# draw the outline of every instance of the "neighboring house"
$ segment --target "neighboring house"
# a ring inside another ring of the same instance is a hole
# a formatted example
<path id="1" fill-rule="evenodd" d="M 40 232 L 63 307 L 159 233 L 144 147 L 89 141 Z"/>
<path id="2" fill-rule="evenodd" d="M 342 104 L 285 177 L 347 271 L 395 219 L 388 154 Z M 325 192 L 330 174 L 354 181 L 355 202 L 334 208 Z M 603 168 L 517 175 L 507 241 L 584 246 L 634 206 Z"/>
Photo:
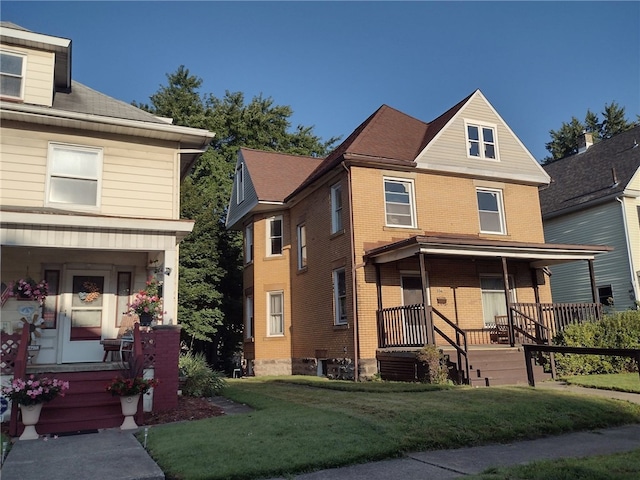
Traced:
<path id="1" fill-rule="evenodd" d="M 597 294 L 595 300 L 619 310 L 635 309 L 640 298 L 640 146 L 640 125 L 611 138 L 592 145 L 590 133 L 582 137 L 582 147 L 579 153 L 553 162 L 544 167 L 551 178 L 551 184 L 540 189 L 540 196 L 545 238 L 548 242 L 561 243 L 583 242 L 590 243 L 603 243 L 614 247 L 614 251 L 597 258 L 594 264 Z M 593 301 L 591 288 L 586 277 L 578 275 L 573 264 L 553 266 L 552 291 L 555 301 Z"/>
<path id="2" fill-rule="evenodd" d="M 246 149 L 240 149 L 226 227 L 243 231 L 245 240 L 244 297 L 245 327 L 244 352 L 248 374 L 315 374 L 352 378 L 354 370 L 366 378 L 382 370 L 389 353 L 419 348 L 427 343 L 454 345 L 459 355 L 467 355 L 466 344 L 547 340 L 555 327 L 547 316 L 552 312 L 550 289 L 545 266 L 582 259 L 583 275 L 589 276 L 588 262 L 607 247 L 578 245 L 553 245 L 544 243 L 537 188 L 550 182 L 548 176 L 479 90 L 427 124 L 385 105 L 379 108 L 324 160 Z M 539 305 L 546 304 L 545 318 Z"/>
<path id="3" fill-rule="evenodd" d="M 41 349 L 31 364 L 63 366 L 69 364 L 98 365 L 103 359 L 102 339 L 116 336 L 128 303 L 151 275 L 163 282 L 164 314 L 161 324 L 176 325 L 177 319 L 178 244 L 193 229 L 193 221 L 180 219 L 180 183 L 196 159 L 209 145 L 214 134 L 204 130 L 171 125 L 171 120 L 159 118 L 71 80 L 71 40 L 28 31 L 11 23 L 1 22 L 0 157 L 1 277 L 4 286 L 26 277 L 49 282 L 49 293 L 44 308 L 44 323 L 36 341 Z M 3 295 L 2 328 L 5 336 L 20 327 L 21 305 Z"/>

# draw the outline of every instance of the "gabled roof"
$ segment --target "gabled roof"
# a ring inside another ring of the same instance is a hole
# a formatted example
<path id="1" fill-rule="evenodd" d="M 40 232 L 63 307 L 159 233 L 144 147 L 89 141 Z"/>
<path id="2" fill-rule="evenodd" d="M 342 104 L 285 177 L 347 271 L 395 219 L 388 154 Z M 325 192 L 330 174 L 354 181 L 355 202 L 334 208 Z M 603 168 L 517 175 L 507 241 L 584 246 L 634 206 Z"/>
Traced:
<path id="1" fill-rule="evenodd" d="M 621 194 L 627 187 L 632 178 L 640 170 L 640 125 L 613 137 L 595 144 L 583 152 L 553 162 L 543 167 L 553 179 L 548 187 L 540 190 L 540 198 L 543 217 L 553 216 L 567 210 L 576 209 L 591 203 L 605 201 Z"/>
<path id="2" fill-rule="evenodd" d="M 284 202 L 285 198 L 295 190 L 321 162 L 320 158 L 293 155 L 245 148 L 240 148 L 240 154 L 245 163 L 246 169 L 257 195 L 258 201 L 275 202 Z"/>

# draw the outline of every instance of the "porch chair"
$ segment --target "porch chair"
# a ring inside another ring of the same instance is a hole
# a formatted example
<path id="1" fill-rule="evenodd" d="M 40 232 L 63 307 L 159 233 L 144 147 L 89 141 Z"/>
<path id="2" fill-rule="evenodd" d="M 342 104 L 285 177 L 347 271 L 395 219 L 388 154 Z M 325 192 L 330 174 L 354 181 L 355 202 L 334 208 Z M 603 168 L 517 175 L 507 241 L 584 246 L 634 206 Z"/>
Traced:
<path id="1" fill-rule="evenodd" d="M 508 319 L 508 315 L 496 315 L 494 318 L 495 322 L 495 326 L 492 330 L 490 334 L 490 338 L 492 343 L 509 343 Z"/>
<path id="2" fill-rule="evenodd" d="M 103 362 L 105 362 L 109 353 L 112 353 L 112 358 L 117 351 L 120 355 L 120 360 L 124 361 L 123 354 L 132 352 L 133 342 L 133 331 L 134 325 L 139 319 L 135 316 L 126 315 L 122 317 L 120 326 L 116 338 L 112 339 L 104 339 L 99 342 L 103 345 L 104 351 Z"/>

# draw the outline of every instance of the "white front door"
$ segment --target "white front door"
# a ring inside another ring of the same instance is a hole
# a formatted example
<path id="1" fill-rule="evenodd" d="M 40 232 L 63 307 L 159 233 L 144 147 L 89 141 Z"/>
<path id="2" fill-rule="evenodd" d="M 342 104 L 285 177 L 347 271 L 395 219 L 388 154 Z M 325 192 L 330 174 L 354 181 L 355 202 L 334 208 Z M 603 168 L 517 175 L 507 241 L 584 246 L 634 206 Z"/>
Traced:
<path id="1" fill-rule="evenodd" d="M 60 342 L 61 358 L 61 363 L 88 362 L 102 361 L 103 349 L 100 343 L 102 336 L 103 329 L 107 324 L 109 306 L 108 301 L 110 295 L 104 295 L 109 292 L 110 272 L 93 270 L 89 271 L 71 270 L 66 272 L 62 298 L 63 306 L 61 310 L 60 320 L 62 325 Z"/>

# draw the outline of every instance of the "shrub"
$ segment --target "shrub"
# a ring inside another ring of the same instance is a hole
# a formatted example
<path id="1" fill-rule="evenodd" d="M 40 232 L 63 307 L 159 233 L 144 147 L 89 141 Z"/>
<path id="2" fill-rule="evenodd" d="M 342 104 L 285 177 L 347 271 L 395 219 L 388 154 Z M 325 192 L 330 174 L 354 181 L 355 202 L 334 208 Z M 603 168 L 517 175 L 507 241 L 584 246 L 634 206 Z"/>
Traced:
<path id="1" fill-rule="evenodd" d="M 189 351 L 180 355 L 179 362 L 179 368 L 181 376 L 187 377 L 182 390 L 184 395 L 195 397 L 208 397 L 219 394 L 227 385 L 224 373 L 215 371 L 209 366 L 203 353 L 193 353 Z"/>
<path id="2" fill-rule="evenodd" d="M 558 345 L 606 348 L 640 348 L 640 310 L 627 310 L 606 315 L 599 321 L 567 326 L 564 330 L 555 337 L 554 343 Z M 576 375 L 629 372 L 637 371 L 638 366 L 635 360 L 627 357 L 621 357 L 590 355 L 566 355 L 556 354 L 556 364 L 559 375 Z"/>
<path id="3" fill-rule="evenodd" d="M 426 368 L 424 382 L 432 384 L 445 384 L 449 383 L 449 374 L 447 365 L 443 353 L 434 345 L 426 345 L 416 354 L 418 362 L 422 362 Z"/>

